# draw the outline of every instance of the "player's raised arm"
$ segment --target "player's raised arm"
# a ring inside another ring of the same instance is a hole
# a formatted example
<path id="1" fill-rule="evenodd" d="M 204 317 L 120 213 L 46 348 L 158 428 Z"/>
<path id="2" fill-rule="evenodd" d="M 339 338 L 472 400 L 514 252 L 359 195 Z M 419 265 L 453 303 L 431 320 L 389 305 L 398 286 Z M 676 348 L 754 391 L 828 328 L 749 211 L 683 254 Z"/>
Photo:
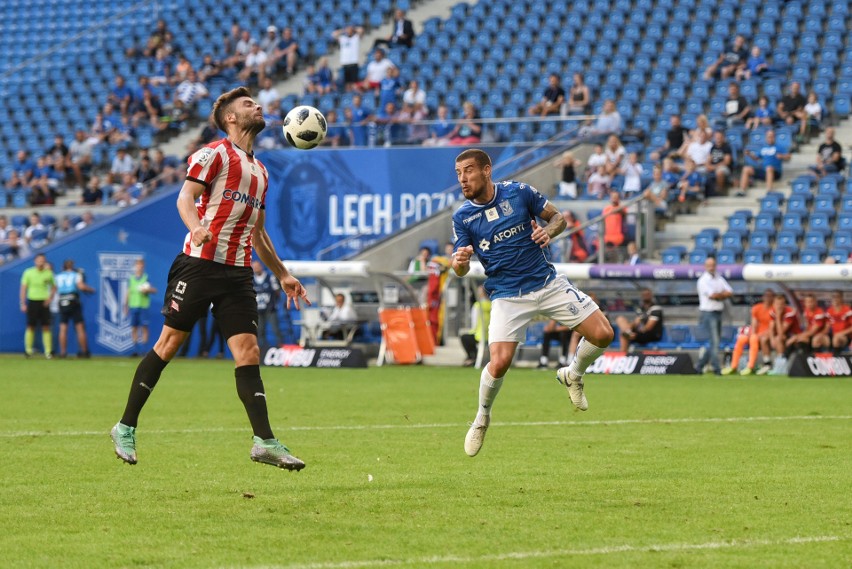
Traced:
<path id="1" fill-rule="evenodd" d="M 474 248 L 470 245 L 458 247 L 453 255 L 452 266 L 453 270 L 458 277 L 463 277 L 470 271 L 470 260 L 474 252 Z"/>
<path id="2" fill-rule="evenodd" d="M 291 308 L 291 302 L 295 303 L 296 310 L 300 309 L 300 301 L 304 300 L 309 306 L 311 303 L 307 296 L 307 291 L 296 278 L 291 275 L 279 257 L 269 236 L 265 229 L 265 212 L 260 209 L 253 232 L 254 246 L 259 258 L 273 273 L 280 282 L 287 299 L 287 308 Z"/>

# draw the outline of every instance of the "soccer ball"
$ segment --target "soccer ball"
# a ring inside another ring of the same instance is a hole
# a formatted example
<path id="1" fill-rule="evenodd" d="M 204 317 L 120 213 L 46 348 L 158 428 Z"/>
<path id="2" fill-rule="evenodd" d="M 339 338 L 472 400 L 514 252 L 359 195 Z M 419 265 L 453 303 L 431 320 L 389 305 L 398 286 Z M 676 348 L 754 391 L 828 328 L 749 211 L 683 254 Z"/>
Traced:
<path id="1" fill-rule="evenodd" d="M 323 114 L 316 108 L 309 106 L 297 106 L 286 115 L 283 125 L 283 134 L 290 145 L 298 149 L 312 149 L 321 143 L 327 134 L 327 122 Z"/>

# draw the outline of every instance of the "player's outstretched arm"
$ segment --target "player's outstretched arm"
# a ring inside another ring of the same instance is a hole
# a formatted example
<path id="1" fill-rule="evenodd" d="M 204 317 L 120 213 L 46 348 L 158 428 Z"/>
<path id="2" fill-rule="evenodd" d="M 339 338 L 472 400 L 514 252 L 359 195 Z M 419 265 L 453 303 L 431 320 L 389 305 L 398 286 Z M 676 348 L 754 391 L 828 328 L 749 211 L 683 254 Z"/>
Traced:
<path id="1" fill-rule="evenodd" d="M 301 309 L 300 303 L 303 299 L 307 305 L 312 305 L 307 296 L 307 292 L 298 280 L 290 274 L 277 254 L 274 246 L 265 229 L 265 213 L 261 210 L 256 221 L 253 231 L 253 241 L 255 249 L 261 261 L 278 279 L 287 298 L 286 308 L 291 308 L 291 302 L 295 304 L 297 310 Z"/>

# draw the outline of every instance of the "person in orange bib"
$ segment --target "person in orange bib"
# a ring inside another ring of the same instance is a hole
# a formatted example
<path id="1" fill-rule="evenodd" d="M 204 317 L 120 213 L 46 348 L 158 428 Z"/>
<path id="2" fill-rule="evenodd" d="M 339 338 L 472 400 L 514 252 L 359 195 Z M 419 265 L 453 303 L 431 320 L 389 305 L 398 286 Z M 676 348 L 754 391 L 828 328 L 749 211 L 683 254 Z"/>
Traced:
<path id="1" fill-rule="evenodd" d="M 768 374 L 775 375 L 786 373 L 787 357 L 787 340 L 802 332 L 798 309 L 788 305 L 786 297 L 782 295 L 776 295 L 770 314 L 772 321 L 770 337 L 770 343 L 776 354 L 775 367 L 768 369 L 762 367 L 757 371 L 758 375 Z"/>
<path id="2" fill-rule="evenodd" d="M 751 325 L 743 328 L 736 341 L 730 366 L 722 370 L 722 375 L 730 375 L 736 372 L 739 361 L 746 345 L 749 345 L 749 359 L 746 367 L 740 371 L 740 375 L 746 376 L 754 373 L 757 361 L 758 353 L 762 351 L 763 355 L 763 367 L 771 369 L 770 356 L 770 332 L 772 321 L 770 313 L 776 295 L 773 290 L 766 290 L 763 294 L 762 301 L 754 305 L 751 310 Z"/>
<path id="3" fill-rule="evenodd" d="M 852 309 L 849 305 L 845 304 L 842 291 L 833 291 L 831 298 L 831 304 L 825 311 L 827 324 L 823 332 L 814 338 L 813 344 L 815 349 L 832 349 L 835 354 L 840 354 L 849 347 L 852 336 Z"/>

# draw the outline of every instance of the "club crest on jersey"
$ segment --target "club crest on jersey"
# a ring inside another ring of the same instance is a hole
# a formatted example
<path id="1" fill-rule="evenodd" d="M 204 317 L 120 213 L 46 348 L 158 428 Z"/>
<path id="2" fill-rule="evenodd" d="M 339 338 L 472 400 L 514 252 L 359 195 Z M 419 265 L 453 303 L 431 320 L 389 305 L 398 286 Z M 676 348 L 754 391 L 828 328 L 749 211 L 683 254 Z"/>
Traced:
<path id="1" fill-rule="evenodd" d="M 479 243 L 478 245 L 480 250 L 484 251 L 488 251 L 490 248 L 490 242 L 485 239 L 482 239 Z"/>
<path id="2" fill-rule="evenodd" d="M 499 218 L 499 215 L 496 209 L 497 208 L 490 208 L 486 210 L 485 209 L 485 214 L 486 218 L 489 222 L 493 222 Z"/>
<path id="3" fill-rule="evenodd" d="M 501 202 L 500 201 L 499 206 L 504 216 L 508 216 L 512 214 L 513 213 L 513 209 L 510 204 L 508 200 L 505 200 Z"/>

